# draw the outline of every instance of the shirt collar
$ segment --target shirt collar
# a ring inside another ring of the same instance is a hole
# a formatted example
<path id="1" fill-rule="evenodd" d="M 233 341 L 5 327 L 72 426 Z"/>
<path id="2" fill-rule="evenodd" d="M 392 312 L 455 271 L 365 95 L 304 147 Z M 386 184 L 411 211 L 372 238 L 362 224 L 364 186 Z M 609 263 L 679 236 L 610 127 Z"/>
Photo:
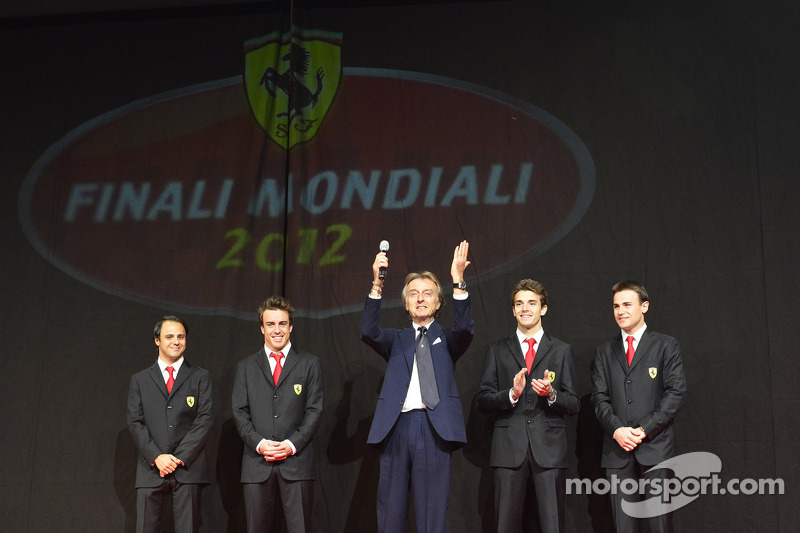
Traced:
<path id="1" fill-rule="evenodd" d="M 638 344 L 642 337 L 647 327 L 646 323 L 643 323 L 642 327 L 640 328 L 634 333 L 631 335 L 634 337 L 634 343 Z M 627 334 L 624 330 L 621 330 L 620 329 L 623 341 L 626 341 L 628 336 L 632 334 Z"/>
<path id="2" fill-rule="evenodd" d="M 431 329 L 430 328 L 435 319 L 431 319 L 430 321 L 425 324 L 421 325 L 412 322 L 412 324 L 416 332 L 418 332 L 420 327 L 425 327 L 427 331 Z"/>
<path id="3" fill-rule="evenodd" d="M 516 331 L 516 335 L 521 346 L 527 338 L 532 338 L 536 340 L 535 347 L 537 347 L 541 344 L 541 340 L 544 334 L 543 328 L 540 328 L 532 337 L 528 337 L 523 334 L 518 328 Z"/>
<path id="4" fill-rule="evenodd" d="M 280 352 L 283 356 L 284 357 L 286 357 L 290 351 L 291 347 L 291 341 L 289 341 Z M 276 353 L 271 350 L 265 343 L 264 348 L 267 357 L 269 357 L 271 353 Z"/>
<path id="5" fill-rule="evenodd" d="M 165 373 L 168 366 L 172 366 L 174 370 L 173 371 L 173 375 L 177 374 L 184 361 L 184 357 L 183 356 L 171 365 L 164 362 L 161 358 L 157 358 L 157 362 L 162 373 Z"/>

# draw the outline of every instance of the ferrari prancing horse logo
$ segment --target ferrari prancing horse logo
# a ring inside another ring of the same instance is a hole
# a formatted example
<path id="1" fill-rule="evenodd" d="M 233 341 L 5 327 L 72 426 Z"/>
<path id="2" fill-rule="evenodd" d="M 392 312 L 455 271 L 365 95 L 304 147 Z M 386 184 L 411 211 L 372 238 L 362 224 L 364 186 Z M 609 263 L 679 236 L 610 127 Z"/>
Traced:
<path id="1" fill-rule="evenodd" d="M 548 376 L 550 383 L 554 382 L 556 377 L 555 372 L 551 371 L 548 372 Z"/>
<path id="2" fill-rule="evenodd" d="M 342 34 L 332 32 L 303 30 L 295 27 L 291 34 L 275 32 L 260 38 L 250 40 L 245 45 L 245 87 L 253 117 L 269 137 L 286 151 L 297 144 L 309 141 L 316 135 L 327 113 L 331 107 L 342 77 L 341 54 Z"/>
<path id="3" fill-rule="evenodd" d="M 655 367 L 650 367 L 648 372 L 651 378 L 655 379 L 657 375 L 657 368 Z"/>
<path id="4" fill-rule="evenodd" d="M 186 399 L 186 401 L 189 407 L 193 407 L 195 403 L 195 397 L 193 396 L 187 396 Z"/>
<path id="5" fill-rule="evenodd" d="M 294 392 L 297 394 L 295 395 L 300 395 L 302 391 L 302 385 L 300 384 L 295 384 L 294 387 Z"/>

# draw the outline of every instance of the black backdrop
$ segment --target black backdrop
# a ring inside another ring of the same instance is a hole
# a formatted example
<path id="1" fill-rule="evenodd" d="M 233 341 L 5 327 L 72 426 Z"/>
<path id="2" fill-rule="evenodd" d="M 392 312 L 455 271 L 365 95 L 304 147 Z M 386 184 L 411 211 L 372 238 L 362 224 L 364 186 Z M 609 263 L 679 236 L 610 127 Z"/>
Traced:
<path id="1" fill-rule="evenodd" d="M 470 443 L 454 457 L 449 525 L 451 531 L 491 531 L 491 473 L 487 466 L 488 429 L 473 403 L 486 344 L 514 330 L 507 292 L 523 276 L 541 280 L 551 293 L 544 329 L 575 346 L 584 410 L 568 424 L 576 452 L 569 477 L 598 477 L 598 438 L 587 396 L 593 346 L 614 334 L 610 286 L 621 278 L 640 278 L 650 290 L 649 327 L 677 336 L 683 348 L 689 399 L 677 420 L 680 452 L 709 451 L 722 458 L 722 478 L 783 478 L 786 496 L 706 495 L 675 513 L 679 530 L 794 531 L 800 516 L 794 498 L 798 487 L 798 352 L 791 339 L 800 325 L 797 310 L 799 126 L 798 7 L 782 2 L 675 2 L 663 7 L 627 2 L 529 1 L 323 6 L 295 5 L 293 21 L 304 28 L 341 34 L 343 74 L 338 106 L 356 89 L 355 69 L 383 69 L 485 89 L 489 101 L 499 94 L 518 109 L 532 106 L 569 128 L 590 156 L 590 195 L 572 222 L 520 255 L 514 245 L 532 231 L 524 211 L 507 205 L 508 217 L 459 197 L 450 211 L 430 210 L 415 224 L 424 206 L 378 211 L 350 220 L 401 227 L 402 238 L 393 241 L 389 290 L 397 292 L 406 269 L 431 268 L 446 276 L 449 252 L 462 237 L 473 242 L 474 263 L 468 272 L 477 338 L 456 368 Z M 265 278 L 233 279 L 238 296 L 230 296 L 225 285 L 204 286 L 202 260 L 218 261 L 225 239 L 211 227 L 166 221 L 164 216 L 130 230 L 148 244 L 127 242 L 108 225 L 71 234 L 61 210 L 81 172 L 58 179 L 61 159 L 44 157 L 48 150 L 69 151 L 78 128 L 132 103 L 207 83 L 244 75 L 243 43 L 286 25 L 290 12 L 280 3 L 1 20 L 2 140 L 2 321 L 0 531 L 132 531 L 135 516 L 134 449 L 124 421 L 128 376 L 151 363 L 156 354 L 149 332 L 158 316 L 178 309 L 191 323 L 187 357 L 212 371 L 216 421 L 209 444 L 218 480 L 204 494 L 204 531 L 240 531 L 242 517 L 237 468 L 241 446 L 230 418 L 230 391 L 234 365 L 263 342 L 253 314 L 262 296 L 281 291 L 307 309 L 316 301 L 334 302 L 327 314 L 299 313 L 291 340 L 322 358 L 325 375 L 325 414 L 317 436 L 319 477 L 313 521 L 317 531 L 373 531 L 378 456 L 364 444 L 385 363 L 359 342 L 357 304 L 368 289 L 371 259 L 381 238 L 372 227 L 331 274 L 287 263 Z M 392 114 L 348 123 L 356 139 L 381 137 L 385 168 L 423 167 L 417 136 L 446 118 L 405 116 L 416 103 L 402 98 L 369 103 Z M 359 145 L 321 137 L 292 153 L 279 180 L 324 161 L 360 161 Z M 572 495 L 568 499 L 569 531 L 607 530 L 609 521 L 606 500 Z M 287 235 L 316 221 L 330 226 L 343 212 L 314 216 L 297 208 L 296 216 L 274 217 L 267 230 Z M 513 127 L 486 133 L 486 145 L 503 153 L 516 150 Z M 101 141 L 78 152 L 93 177 L 105 173 Z M 223 128 L 195 147 L 198 162 L 207 151 L 234 146 Z M 463 149 L 460 138 L 437 134 L 438 158 Z M 155 150 L 159 129 L 153 126 L 125 137 Z M 43 163 L 57 178 L 30 203 Z M 206 172 L 181 151 L 182 180 Z M 204 292 L 212 303 L 199 307 L 180 300 L 193 291 Z M 384 310 L 384 325 L 404 325 L 401 309 Z M 265 136 L 258 161 L 271 158 L 276 146 Z M 492 155 L 478 152 L 462 155 L 489 166 Z M 447 249 L 430 264 L 424 258 L 441 244 Z M 236 310 L 242 296 L 253 317 Z M 83 259 L 77 263 L 62 260 L 68 251 Z M 516 154 L 497 153 L 497 160 L 512 161 Z M 105 275 L 86 275 L 91 264 Z M 128 268 L 114 271 L 121 256 Z M 265 227 L 250 221 L 252 233 Z"/>

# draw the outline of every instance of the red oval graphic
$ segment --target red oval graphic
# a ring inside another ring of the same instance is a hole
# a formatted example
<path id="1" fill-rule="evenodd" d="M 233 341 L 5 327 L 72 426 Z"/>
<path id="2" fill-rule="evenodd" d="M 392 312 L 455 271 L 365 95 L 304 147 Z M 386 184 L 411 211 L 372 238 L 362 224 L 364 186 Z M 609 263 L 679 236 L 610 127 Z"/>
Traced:
<path id="1" fill-rule="evenodd" d="M 467 280 L 483 279 L 510 265 L 530 260 L 568 233 L 583 216 L 593 196 L 595 180 L 593 161 L 580 139 L 558 119 L 531 105 L 486 88 L 435 76 L 386 70 L 345 69 L 337 95 L 314 138 L 287 151 L 271 139 L 252 117 L 240 76 L 138 101 L 83 124 L 51 147 L 30 170 L 20 195 L 20 216 L 28 238 L 46 259 L 87 284 L 138 301 L 161 304 L 172 310 L 252 317 L 260 299 L 275 292 L 289 296 L 301 316 L 324 317 L 359 309 L 370 286 L 371 265 L 381 239 L 390 241 L 390 275 L 386 292 L 398 294 L 405 272 L 430 268 L 447 280 L 454 247 L 462 238 L 470 241 L 471 268 Z"/>

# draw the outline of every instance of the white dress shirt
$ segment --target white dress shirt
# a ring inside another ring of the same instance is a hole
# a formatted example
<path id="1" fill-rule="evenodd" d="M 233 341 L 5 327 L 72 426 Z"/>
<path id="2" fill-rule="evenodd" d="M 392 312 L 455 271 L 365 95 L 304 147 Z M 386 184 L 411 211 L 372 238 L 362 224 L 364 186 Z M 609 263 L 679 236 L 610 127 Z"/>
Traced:
<path id="1" fill-rule="evenodd" d="M 169 378 L 169 372 L 165 369 L 169 366 L 173 366 L 173 379 L 177 380 L 177 376 L 184 359 L 182 355 L 175 363 L 169 364 L 165 362 L 159 357 L 157 361 L 166 385 Z"/>

